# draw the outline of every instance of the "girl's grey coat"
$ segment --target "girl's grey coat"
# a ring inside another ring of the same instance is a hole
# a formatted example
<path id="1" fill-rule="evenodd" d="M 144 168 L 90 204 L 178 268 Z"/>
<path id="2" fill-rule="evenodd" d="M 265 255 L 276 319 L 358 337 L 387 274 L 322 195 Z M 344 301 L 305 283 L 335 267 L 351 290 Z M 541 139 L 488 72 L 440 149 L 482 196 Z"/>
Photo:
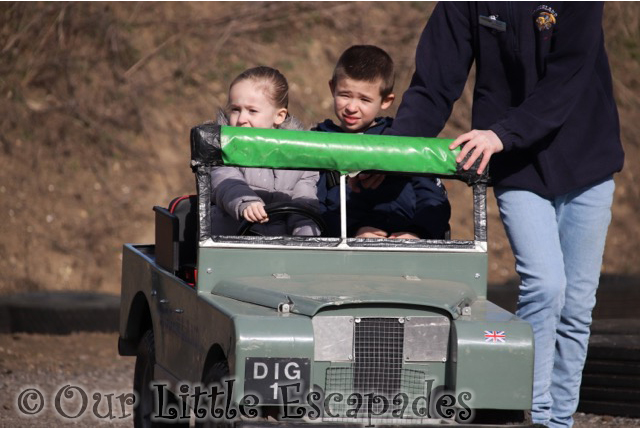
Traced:
<path id="1" fill-rule="evenodd" d="M 294 201 L 305 204 L 312 209 L 318 210 L 317 187 L 319 172 L 262 168 L 227 167 L 227 166 L 214 168 L 211 175 L 212 187 L 212 195 L 211 226 L 213 235 L 235 235 L 242 220 L 242 212 L 250 204 L 257 201 L 267 204 L 277 202 Z M 266 236 L 294 235 L 303 236 L 316 236 L 320 234 L 318 227 L 313 221 L 298 215 L 288 215 L 284 221 L 271 221 L 266 223 L 253 225 L 253 230 Z M 279 128 L 283 129 L 303 130 L 302 126 L 296 119 L 288 117 Z M 224 114 L 219 114 L 217 124 L 227 125 L 228 121 Z"/>

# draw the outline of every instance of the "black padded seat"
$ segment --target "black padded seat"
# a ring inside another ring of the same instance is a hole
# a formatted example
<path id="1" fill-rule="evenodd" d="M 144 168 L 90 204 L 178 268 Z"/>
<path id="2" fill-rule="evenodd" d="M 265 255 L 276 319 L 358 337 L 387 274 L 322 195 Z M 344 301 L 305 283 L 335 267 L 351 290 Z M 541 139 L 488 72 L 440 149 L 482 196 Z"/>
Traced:
<path id="1" fill-rule="evenodd" d="M 156 240 L 155 249 L 156 263 L 161 267 L 171 272 L 184 280 L 192 286 L 197 282 L 197 259 L 198 237 L 198 199 L 196 195 L 188 195 L 175 198 L 170 203 L 168 208 L 154 207 L 156 214 L 155 238 Z"/>
<path id="2" fill-rule="evenodd" d="M 195 266 L 197 259 L 198 235 L 198 199 L 197 195 L 186 195 L 175 198 L 171 201 L 168 208 L 169 212 L 178 218 L 179 263 L 180 266 L 187 265 L 191 265 Z"/>

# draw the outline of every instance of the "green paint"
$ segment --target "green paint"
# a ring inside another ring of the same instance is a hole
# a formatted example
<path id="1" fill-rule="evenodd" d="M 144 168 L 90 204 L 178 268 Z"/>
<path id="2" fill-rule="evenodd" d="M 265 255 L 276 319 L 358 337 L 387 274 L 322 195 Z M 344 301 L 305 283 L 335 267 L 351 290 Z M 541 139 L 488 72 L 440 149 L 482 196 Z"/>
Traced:
<path id="1" fill-rule="evenodd" d="M 433 138 L 403 137 L 357 134 L 347 134 L 269 129 L 228 127 L 224 126 L 221 131 L 221 141 L 224 164 L 237 166 L 320 170 L 318 169 L 336 170 L 342 173 L 370 170 L 391 171 L 411 173 L 427 173 L 439 175 L 454 175 L 456 171 L 456 156 L 460 151 L 459 147 L 451 152 L 448 147 L 453 140 Z"/>

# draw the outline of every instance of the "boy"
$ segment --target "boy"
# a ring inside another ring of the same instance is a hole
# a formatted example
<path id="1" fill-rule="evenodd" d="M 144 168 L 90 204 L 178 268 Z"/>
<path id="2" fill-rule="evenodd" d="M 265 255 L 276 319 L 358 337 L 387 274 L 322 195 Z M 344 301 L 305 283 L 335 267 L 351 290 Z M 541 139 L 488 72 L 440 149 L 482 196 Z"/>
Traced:
<path id="1" fill-rule="evenodd" d="M 349 179 L 347 190 L 347 234 L 358 238 L 443 239 L 449 227 L 450 207 L 445 190 L 440 181 L 432 178 L 362 173 Z M 393 61 L 385 51 L 375 46 L 367 45 L 357 45 L 349 48 L 339 58 L 329 85 L 334 101 L 334 110 L 339 123 L 328 119 L 311 129 L 316 131 L 379 134 L 392 125 L 393 119 L 389 117 L 378 117 L 379 112 L 390 107 L 394 100 L 393 87 L 395 78 Z M 330 236 L 339 236 L 339 190 L 335 173 L 322 172 L 318 185 L 318 196 Z"/>

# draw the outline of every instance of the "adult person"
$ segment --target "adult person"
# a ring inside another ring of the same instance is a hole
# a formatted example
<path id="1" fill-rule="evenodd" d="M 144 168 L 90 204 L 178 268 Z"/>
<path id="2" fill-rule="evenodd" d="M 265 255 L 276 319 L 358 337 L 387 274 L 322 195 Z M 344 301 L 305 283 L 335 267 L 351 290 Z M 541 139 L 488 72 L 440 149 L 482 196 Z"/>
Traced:
<path id="1" fill-rule="evenodd" d="M 624 157 L 619 134 L 619 124 L 602 30 L 603 3 L 533 2 L 505 2 L 447 3 L 437 5 L 420 39 L 416 55 L 416 71 L 402 101 L 390 134 L 434 137 L 441 131 L 464 87 L 472 63 L 477 64 L 472 115 L 472 131 L 461 135 L 452 143 L 451 148 L 462 146 L 458 162 L 471 153 L 463 167 L 468 169 L 476 159 L 481 158 L 479 173 L 489 166 L 500 213 L 516 260 L 516 268 L 521 280 L 516 314 L 532 324 L 535 342 L 535 355 L 532 420 L 550 427 L 571 427 L 577 405 L 607 229 L 610 221 L 614 186 L 612 174 L 621 170 Z"/>

